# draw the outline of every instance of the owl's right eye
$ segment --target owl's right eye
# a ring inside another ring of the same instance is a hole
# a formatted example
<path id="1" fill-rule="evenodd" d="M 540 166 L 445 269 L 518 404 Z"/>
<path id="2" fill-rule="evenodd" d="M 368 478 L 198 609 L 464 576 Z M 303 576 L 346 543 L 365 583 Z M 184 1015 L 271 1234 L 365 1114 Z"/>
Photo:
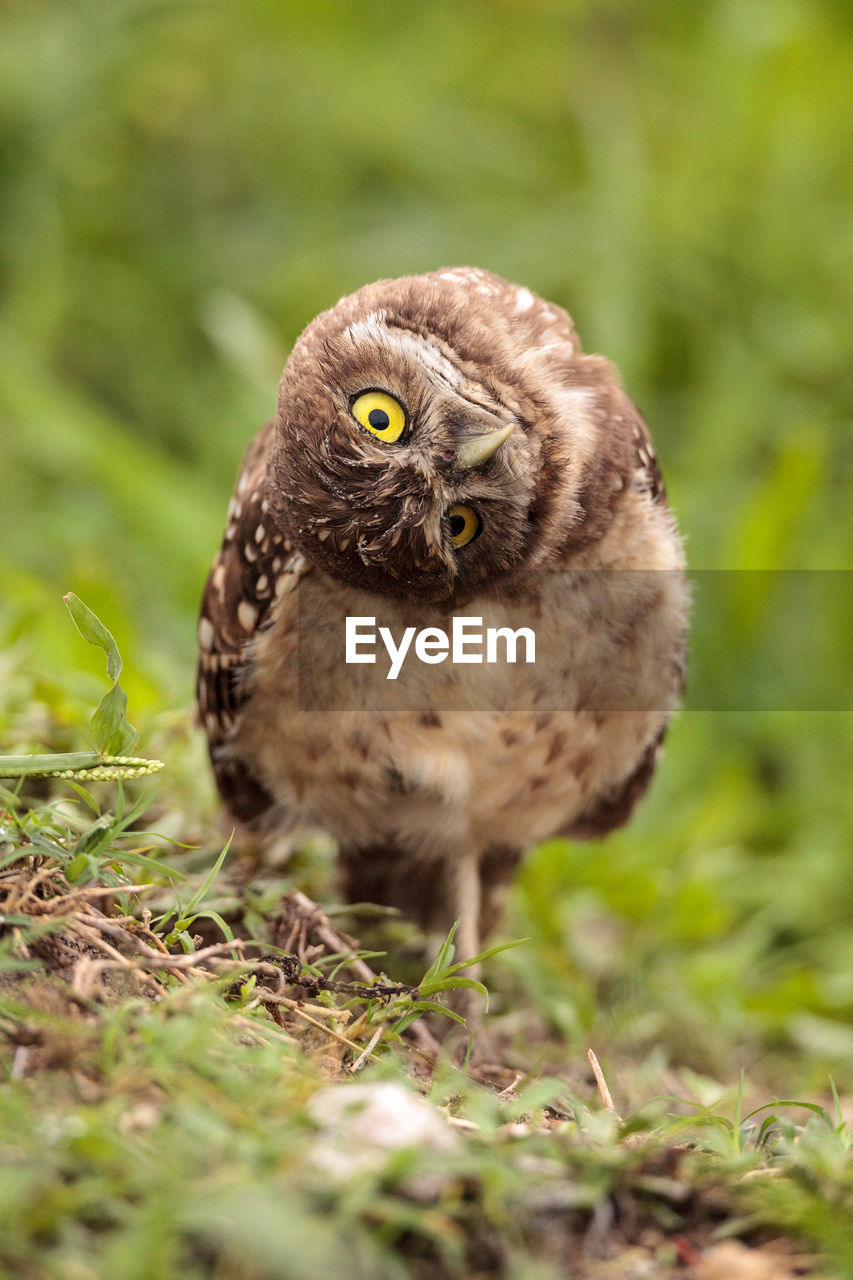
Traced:
<path id="1" fill-rule="evenodd" d="M 358 394 L 351 403 L 350 410 L 357 422 L 373 435 L 384 442 L 395 443 L 401 436 L 406 426 L 406 415 L 402 405 L 388 393 L 376 390 L 370 390 Z"/>

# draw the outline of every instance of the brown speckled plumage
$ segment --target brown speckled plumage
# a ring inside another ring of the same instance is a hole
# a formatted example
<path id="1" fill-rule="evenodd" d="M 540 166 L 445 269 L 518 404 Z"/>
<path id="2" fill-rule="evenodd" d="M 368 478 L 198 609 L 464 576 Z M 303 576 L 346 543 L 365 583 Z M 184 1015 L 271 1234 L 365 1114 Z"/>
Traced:
<path id="1" fill-rule="evenodd" d="M 243 461 L 222 546 L 205 589 L 200 625 L 199 708 L 220 790 L 232 816 L 268 834 L 324 826 L 339 842 L 344 885 L 350 897 L 392 903 L 425 923 L 443 928 L 460 916 L 459 946 L 470 954 L 497 917 L 501 897 L 526 846 L 551 835 L 598 836 L 626 821 L 652 776 L 663 733 L 682 686 L 687 603 L 682 554 L 647 429 L 607 360 L 583 354 L 566 312 L 487 272 L 462 268 L 371 284 L 317 317 L 301 335 L 283 371 L 276 418 L 259 432 Z M 409 667 L 404 681 L 409 703 L 384 703 L 375 668 L 341 665 L 344 618 L 378 615 L 396 629 L 450 624 L 454 614 L 482 617 L 486 625 L 536 628 L 536 665 Z M 378 438 L 353 418 L 353 402 L 366 389 L 387 392 L 405 409 L 405 431 L 393 444 Z M 447 514 L 456 503 L 477 513 L 481 536 L 456 549 Z M 503 442 L 479 463 L 469 464 L 466 449 L 489 433 Z"/>

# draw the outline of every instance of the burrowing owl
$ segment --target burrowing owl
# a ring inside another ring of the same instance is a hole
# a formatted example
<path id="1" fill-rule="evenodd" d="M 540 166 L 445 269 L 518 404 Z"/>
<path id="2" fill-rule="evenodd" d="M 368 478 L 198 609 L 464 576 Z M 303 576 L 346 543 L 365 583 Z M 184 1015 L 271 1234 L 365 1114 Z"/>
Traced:
<path id="1" fill-rule="evenodd" d="M 391 904 L 428 926 L 445 928 L 457 917 L 459 950 L 470 957 L 497 917 L 503 893 L 525 848 L 552 835 L 595 837 L 623 823 L 650 781 L 664 730 L 682 687 L 687 604 L 682 551 L 645 424 L 606 359 L 583 353 L 566 311 L 483 270 L 461 268 L 370 284 L 318 316 L 300 336 L 283 371 L 276 414 L 249 446 L 232 499 L 225 536 L 204 593 L 200 626 L 199 706 L 219 789 L 232 816 L 266 834 L 322 826 L 338 840 L 343 884 L 349 898 Z M 376 663 L 345 663 L 347 618 L 384 625 L 398 644 L 409 627 L 420 639 L 407 655 L 405 681 L 388 681 L 384 650 L 375 648 Z M 508 640 L 494 662 L 476 661 L 476 622 L 500 636 L 523 628 L 535 635 L 535 659 L 511 662 Z M 456 618 L 471 619 L 459 662 L 441 640 Z"/>

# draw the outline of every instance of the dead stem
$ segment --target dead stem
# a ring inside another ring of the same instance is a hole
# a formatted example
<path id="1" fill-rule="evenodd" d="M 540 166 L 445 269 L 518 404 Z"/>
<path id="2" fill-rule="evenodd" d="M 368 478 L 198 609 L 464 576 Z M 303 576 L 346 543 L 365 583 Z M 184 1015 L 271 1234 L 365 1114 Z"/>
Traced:
<path id="1" fill-rule="evenodd" d="M 588 1049 L 588 1058 L 594 1074 L 603 1106 L 606 1110 L 615 1112 L 614 1104 L 601 1067 L 593 1049 Z"/>

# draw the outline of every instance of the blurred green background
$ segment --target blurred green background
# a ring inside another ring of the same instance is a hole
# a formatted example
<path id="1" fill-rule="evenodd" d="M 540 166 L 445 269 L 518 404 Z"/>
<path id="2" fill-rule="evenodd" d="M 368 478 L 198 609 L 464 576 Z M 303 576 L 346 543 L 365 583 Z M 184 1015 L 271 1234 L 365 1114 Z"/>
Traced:
<path id="1" fill-rule="evenodd" d="M 434 0 L 429 4 L 134 0 L 34 0 L 0 7 L 0 728 L 12 751 L 69 738 L 101 666 L 70 629 L 59 596 L 74 589 L 115 632 L 128 665 L 126 684 L 143 727 L 188 722 L 196 608 L 242 449 L 273 408 L 278 374 L 294 338 L 316 312 L 370 279 L 465 262 L 490 268 L 569 308 L 588 348 L 613 358 L 651 426 L 693 568 L 845 570 L 853 564 L 849 490 L 851 463 L 851 60 L 853 12 L 839 0 L 715 0 L 641 5 L 603 0 Z M 851 712 L 750 711 L 750 690 L 792 619 L 735 572 L 727 627 L 696 624 L 703 676 L 749 670 L 742 712 L 683 711 L 651 797 L 630 829 L 603 845 L 547 846 L 527 863 L 507 927 L 535 932 L 537 948 L 509 953 L 504 970 L 568 1034 L 595 1026 L 628 1047 L 656 1045 L 699 1068 L 725 1072 L 731 1044 L 747 1057 L 796 1051 L 817 1080 L 853 1057 Z M 848 573 L 820 579 L 832 623 L 820 653 L 824 683 L 850 708 Z M 191 785 L 206 816 L 214 809 L 197 745 Z"/>

